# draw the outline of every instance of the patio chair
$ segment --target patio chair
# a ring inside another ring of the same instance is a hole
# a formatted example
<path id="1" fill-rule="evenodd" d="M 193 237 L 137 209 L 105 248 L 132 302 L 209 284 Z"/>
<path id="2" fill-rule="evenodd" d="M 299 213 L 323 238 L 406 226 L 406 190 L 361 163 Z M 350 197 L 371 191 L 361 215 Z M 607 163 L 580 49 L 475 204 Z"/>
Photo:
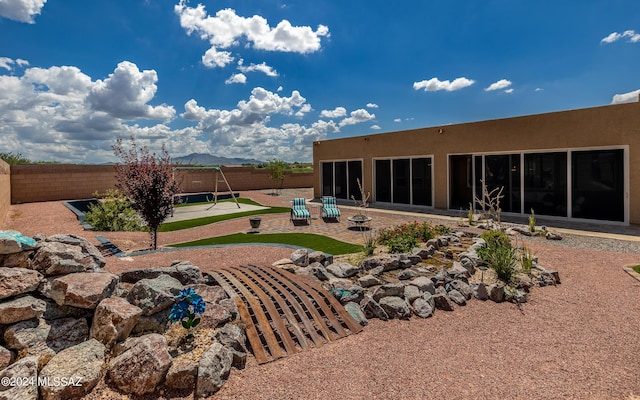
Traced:
<path id="1" fill-rule="evenodd" d="M 303 219 L 309 223 L 309 218 L 310 220 L 311 215 L 309 211 L 306 207 L 306 202 L 304 198 L 294 198 L 292 204 L 290 219 L 291 221 Z"/>
<path id="2" fill-rule="evenodd" d="M 340 218 L 341 213 L 339 209 L 336 204 L 336 200 L 335 197 L 329 196 L 323 196 L 322 199 L 322 218 L 330 218 L 335 219 L 339 221 L 339 216 Z"/>

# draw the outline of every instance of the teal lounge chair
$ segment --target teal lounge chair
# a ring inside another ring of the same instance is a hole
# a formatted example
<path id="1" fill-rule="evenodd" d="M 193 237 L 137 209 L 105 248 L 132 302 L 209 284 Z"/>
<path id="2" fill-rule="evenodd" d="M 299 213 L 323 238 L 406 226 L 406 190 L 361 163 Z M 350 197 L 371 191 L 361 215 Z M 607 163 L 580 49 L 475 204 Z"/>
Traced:
<path id="1" fill-rule="evenodd" d="M 336 200 L 335 197 L 329 196 L 323 196 L 322 199 L 322 218 L 329 218 L 339 220 L 341 213 L 339 209 L 336 204 Z"/>
<path id="2" fill-rule="evenodd" d="M 291 221 L 303 219 L 306 220 L 308 225 L 311 216 L 309 211 L 306 207 L 306 202 L 304 198 L 294 198 L 291 210 L 291 214 L 290 219 Z"/>

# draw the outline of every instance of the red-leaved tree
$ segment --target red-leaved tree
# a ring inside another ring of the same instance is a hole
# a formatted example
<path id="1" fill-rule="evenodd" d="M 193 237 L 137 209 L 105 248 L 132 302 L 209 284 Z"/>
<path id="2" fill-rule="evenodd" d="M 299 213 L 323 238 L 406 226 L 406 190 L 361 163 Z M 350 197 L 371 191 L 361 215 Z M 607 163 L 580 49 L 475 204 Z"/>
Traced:
<path id="1" fill-rule="evenodd" d="M 163 144 L 161 154 L 150 153 L 148 147 L 137 147 L 134 137 L 131 137 L 131 147 L 125 150 L 122 139 L 118 139 L 116 145 L 112 146 L 115 155 L 121 159 L 122 163 L 115 163 L 117 186 L 132 202 L 134 208 L 149 227 L 153 249 L 157 249 L 157 241 L 158 229 L 168 216 L 172 215 L 175 194 L 179 191 L 179 183 L 174 179 L 172 160 Z"/>

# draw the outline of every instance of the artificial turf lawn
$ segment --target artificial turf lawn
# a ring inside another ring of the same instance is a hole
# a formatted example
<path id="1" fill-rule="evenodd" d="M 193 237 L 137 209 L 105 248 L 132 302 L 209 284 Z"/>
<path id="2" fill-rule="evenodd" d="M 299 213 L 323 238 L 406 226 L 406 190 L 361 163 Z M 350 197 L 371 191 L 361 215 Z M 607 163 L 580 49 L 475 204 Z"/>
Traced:
<path id="1" fill-rule="evenodd" d="M 229 235 L 202 239 L 194 241 L 171 245 L 170 247 L 186 247 L 208 245 L 255 243 L 262 243 L 285 244 L 298 246 L 312 249 L 334 255 L 348 254 L 362 251 L 362 246 L 343 242 L 324 236 L 314 234 L 300 233 L 262 234 L 253 234 L 238 233 Z"/>
<path id="2" fill-rule="evenodd" d="M 289 213 L 291 208 L 283 207 L 271 207 L 267 209 L 248 211 L 223 215 L 219 215 L 188 220 L 165 223 L 160 227 L 159 232 L 166 232 L 192 228 L 231 219 L 239 218 L 253 215 L 262 214 L 285 213 Z M 242 198 L 238 198 L 239 203 L 261 206 L 263 205 L 249 199 Z M 222 200 L 225 201 L 233 201 L 233 199 L 228 200 Z M 191 205 L 195 205 L 199 203 L 189 204 Z M 203 203 L 207 205 L 211 203 Z"/>
<path id="3" fill-rule="evenodd" d="M 633 266 L 632 268 L 635 272 L 640 274 L 640 265 L 635 265 L 637 266 Z"/>

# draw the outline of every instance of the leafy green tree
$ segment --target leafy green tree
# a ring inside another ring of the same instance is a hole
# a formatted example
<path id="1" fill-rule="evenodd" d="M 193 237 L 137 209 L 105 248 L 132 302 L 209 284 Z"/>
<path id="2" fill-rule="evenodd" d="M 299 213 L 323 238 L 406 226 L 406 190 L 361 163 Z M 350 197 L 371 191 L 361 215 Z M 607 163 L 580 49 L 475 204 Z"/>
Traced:
<path id="1" fill-rule="evenodd" d="M 164 144 L 160 154 L 150 153 L 147 147 L 138 147 L 132 136 L 130 149 L 125 149 L 120 138 L 113 147 L 115 155 L 121 159 L 122 163 L 115 164 L 116 177 L 118 182 L 117 186 L 132 202 L 134 208 L 146 223 L 150 231 L 153 250 L 157 248 L 157 237 L 159 226 L 173 213 L 174 197 L 179 190 L 179 184 L 174 178 L 172 161 Z"/>
<path id="2" fill-rule="evenodd" d="M 269 179 L 273 182 L 274 186 L 273 188 L 274 194 L 280 193 L 282 189 L 285 176 L 285 172 L 287 165 L 284 161 L 276 159 L 268 160 L 267 168 L 269 172 Z"/>

